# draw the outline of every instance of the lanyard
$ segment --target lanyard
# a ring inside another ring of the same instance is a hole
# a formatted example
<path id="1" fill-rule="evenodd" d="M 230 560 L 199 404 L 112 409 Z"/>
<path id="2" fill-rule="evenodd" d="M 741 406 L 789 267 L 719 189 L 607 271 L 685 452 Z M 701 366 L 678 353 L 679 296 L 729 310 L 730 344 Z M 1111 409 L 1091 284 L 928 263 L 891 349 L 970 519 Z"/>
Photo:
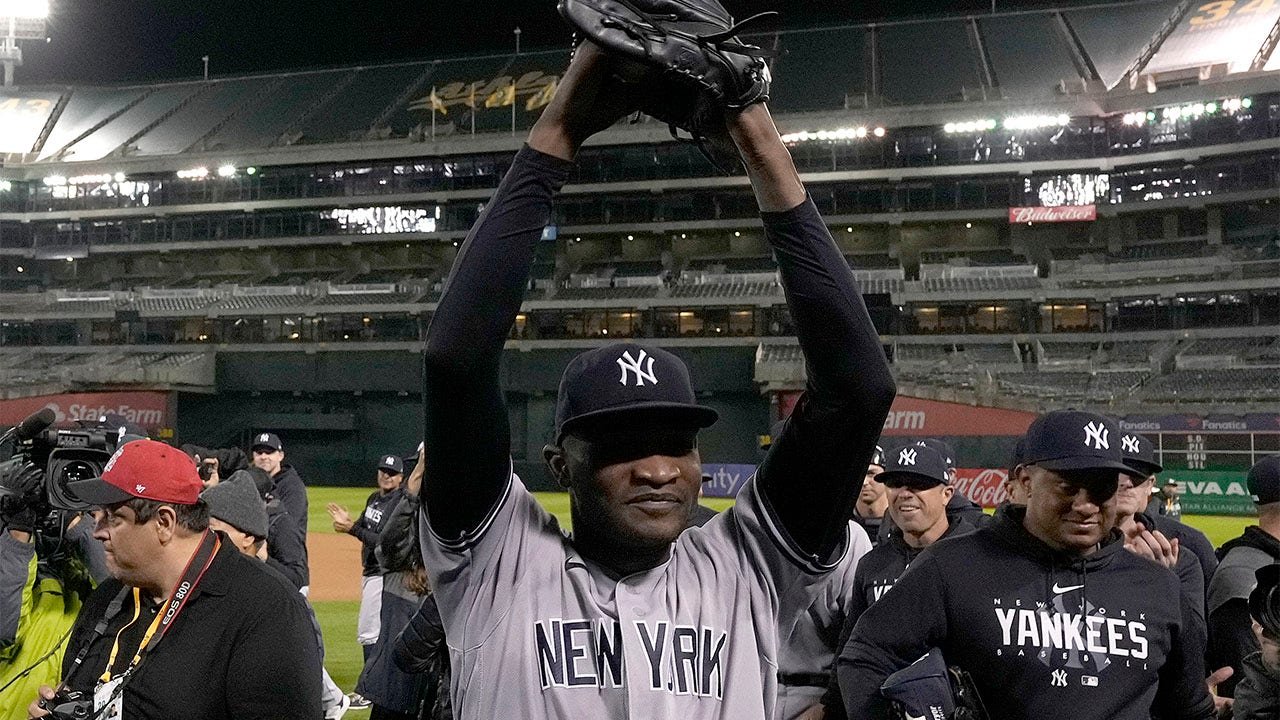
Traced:
<path id="1" fill-rule="evenodd" d="M 199 547 L 190 560 L 179 582 L 146 631 L 128 667 L 122 675 L 128 676 L 132 674 L 147 653 L 154 649 L 173 624 L 212 562 L 222 544 L 216 533 L 206 531 Z M 133 617 L 116 635 L 104 672 L 100 679 L 103 684 L 112 680 L 111 668 L 115 663 L 119 651 L 120 635 L 139 618 L 141 610 L 141 591 L 137 588 L 132 588 L 134 602 Z M 104 620 L 119 612 L 121 604 L 129 589 L 125 588 L 113 602 Z"/>

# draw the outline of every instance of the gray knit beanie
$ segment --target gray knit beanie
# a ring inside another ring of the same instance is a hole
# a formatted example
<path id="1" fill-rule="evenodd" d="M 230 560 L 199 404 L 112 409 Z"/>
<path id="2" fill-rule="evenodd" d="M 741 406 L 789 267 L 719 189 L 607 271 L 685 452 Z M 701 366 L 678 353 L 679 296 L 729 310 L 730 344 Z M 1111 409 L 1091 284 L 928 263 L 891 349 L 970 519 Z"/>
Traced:
<path id="1" fill-rule="evenodd" d="M 268 532 L 268 520 L 264 504 L 251 481 L 236 478 L 225 481 L 203 491 L 201 496 L 209 506 L 210 516 L 228 524 L 245 533 L 264 540 Z"/>

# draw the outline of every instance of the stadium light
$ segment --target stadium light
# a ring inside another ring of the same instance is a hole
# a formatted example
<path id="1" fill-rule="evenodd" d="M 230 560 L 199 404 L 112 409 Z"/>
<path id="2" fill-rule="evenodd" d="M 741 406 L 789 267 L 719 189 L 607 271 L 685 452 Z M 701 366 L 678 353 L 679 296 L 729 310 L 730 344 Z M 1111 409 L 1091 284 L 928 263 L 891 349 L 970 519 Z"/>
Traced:
<path id="1" fill-rule="evenodd" d="M 12 182 L 7 180 L 0 180 L 0 192 L 8 192 L 12 190 Z"/>
<path id="2" fill-rule="evenodd" d="M 41 20 L 49 18 L 50 13 L 50 5 L 48 0 L 0 0 L 0 18 L 12 18 Z"/>
<path id="3" fill-rule="evenodd" d="M 209 171 L 207 167 L 199 167 L 191 169 L 178 171 L 176 174 L 178 178 L 192 180 L 204 179 L 208 177 Z"/>
<path id="4" fill-rule="evenodd" d="M 67 180 L 66 176 L 54 175 L 52 176 L 47 176 L 43 178 L 43 184 L 49 187 L 67 185 Z"/>
<path id="5" fill-rule="evenodd" d="M 1070 121 L 1069 115 L 1064 114 L 1055 115 L 1031 115 L 1013 116 L 1005 118 L 1003 122 L 1003 128 L 1010 130 L 1029 130 L 1050 127 L 1059 127 L 1066 126 Z"/>
<path id="6" fill-rule="evenodd" d="M 827 130 L 810 131 L 806 130 L 789 133 L 782 135 L 783 143 L 790 144 L 803 142 L 822 141 L 827 142 L 857 140 L 865 139 L 869 134 L 879 138 L 885 136 L 885 130 L 881 127 L 870 129 L 864 126 L 846 127 Z"/>
<path id="7" fill-rule="evenodd" d="M 998 125 L 997 120 L 989 119 L 982 119 L 958 122 L 948 122 L 942 127 L 947 134 L 983 132 L 995 129 Z"/>
<path id="8" fill-rule="evenodd" d="M 217 173 L 220 178 L 230 178 L 235 176 L 237 169 L 234 165 L 226 164 L 217 168 Z"/>

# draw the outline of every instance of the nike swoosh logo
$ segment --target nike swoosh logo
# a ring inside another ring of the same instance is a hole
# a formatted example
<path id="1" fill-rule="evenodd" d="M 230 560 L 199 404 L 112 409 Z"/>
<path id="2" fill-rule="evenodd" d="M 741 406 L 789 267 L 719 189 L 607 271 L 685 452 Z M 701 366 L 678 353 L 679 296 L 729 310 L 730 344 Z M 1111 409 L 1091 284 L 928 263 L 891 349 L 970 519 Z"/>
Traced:
<path id="1" fill-rule="evenodd" d="M 1078 585 L 1063 587 L 1061 587 L 1055 583 L 1052 588 L 1052 592 L 1055 594 L 1061 594 L 1065 593 L 1082 588 L 1085 585 Z"/>

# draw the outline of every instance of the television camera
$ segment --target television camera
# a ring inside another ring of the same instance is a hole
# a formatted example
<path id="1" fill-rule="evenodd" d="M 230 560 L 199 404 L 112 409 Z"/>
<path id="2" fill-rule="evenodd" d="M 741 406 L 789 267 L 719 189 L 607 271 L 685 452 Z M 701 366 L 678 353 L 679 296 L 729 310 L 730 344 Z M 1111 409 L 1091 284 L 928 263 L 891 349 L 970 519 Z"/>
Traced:
<path id="1" fill-rule="evenodd" d="M 0 436 L 0 446 L 13 441 L 9 457 L 0 463 L 0 524 L 13 525 L 19 518 L 37 536 L 60 537 L 67 521 L 76 514 L 90 508 L 69 489 L 70 483 L 100 475 L 123 436 L 123 429 L 111 426 L 104 417 L 96 425 L 73 428 L 52 428 L 55 418 L 54 412 L 46 408 L 30 416 Z"/>

